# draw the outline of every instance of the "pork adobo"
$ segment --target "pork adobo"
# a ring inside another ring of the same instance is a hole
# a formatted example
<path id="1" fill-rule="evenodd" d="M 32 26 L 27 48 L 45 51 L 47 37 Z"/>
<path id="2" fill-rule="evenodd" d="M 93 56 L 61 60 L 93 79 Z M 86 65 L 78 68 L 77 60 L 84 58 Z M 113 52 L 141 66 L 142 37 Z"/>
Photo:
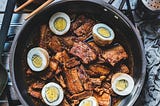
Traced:
<path id="1" fill-rule="evenodd" d="M 128 74 L 132 73 L 128 65 L 128 61 L 122 61 L 127 60 L 129 56 L 125 47 L 119 42 L 113 42 L 119 44 L 114 47 L 112 43 L 106 47 L 102 47 L 94 42 L 94 40 L 88 41 L 84 41 L 90 36 L 92 36 L 92 28 L 98 21 L 92 18 L 90 18 L 86 15 L 80 14 L 75 19 L 75 20 L 71 22 L 71 26 L 68 32 L 63 35 L 57 35 L 52 32 L 47 24 L 41 26 L 41 35 L 39 43 L 39 47 L 40 47 L 48 51 L 50 57 L 49 64 L 47 68 L 40 72 L 36 72 L 30 69 L 26 70 L 26 76 L 28 88 L 28 93 L 32 98 L 36 106 L 42 106 L 46 105 L 42 98 L 41 91 L 44 85 L 50 82 L 54 82 L 60 85 L 64 92 L 64 96 L 63 100 L 59 106 L 79 106 L 80 102 L 88 98 L 93 97 L 97 102 L 99 106 L 107 106 L 114 105 L 124 97 L 117 94 L 112 90 L 112 86 L 111 79 L 114 74 L 119 72 Z"/>

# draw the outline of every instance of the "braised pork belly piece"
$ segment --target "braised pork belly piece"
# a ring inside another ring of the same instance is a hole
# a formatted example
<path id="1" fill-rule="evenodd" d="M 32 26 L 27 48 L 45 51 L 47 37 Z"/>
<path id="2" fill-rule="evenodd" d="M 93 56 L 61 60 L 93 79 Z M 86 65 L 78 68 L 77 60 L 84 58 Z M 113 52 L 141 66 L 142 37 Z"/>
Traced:
<path id="1" fill-rule="evenodd" d="M 100 87 L 102 86 L 96 86 L 94 89 L 94 91 L 96 94 L 101 96 L 106 90 L 107 89 Z"/>
<path id="2" fill-rule="evenodd" d="M 120 72 L 124 73 L 129 74 L 129 72 L 130 72 L 128 67 L 124 64 L 121 64 L 119 70 Z"/>
<path id="3" fill-rule="evenodd" d="M 47 50 L 48 46 L 49 43 L 51 38 L 52 38 L 52 35 L 48 26 L 44 24 L 45 25 L 42 25 L 40 30 L 41 34 L 40 35 L 40 39 L 39 46 Z"/>
<path id="4" fill-rule="evenodd" d="M 64 46 L 63 43 L 59 37 L 55 36 L 53 36 L 50 40 L 49 44 L 48 45 L 51 50 L 55 52 L 55 53 L 60 52 L 62 51 L 64 47 L 62 46 Z"/>
<path id="5" fill-rule="evenodd" d="M 66 88 L 66 85 L 64 79 L 62 75 L 57 75 L 59 76 L 55 76 L 55 78 L 59 83 L 62 87 L 62 88 Z"/>
<path id="6" fill-rule="evenodd" d="M 78 76 L 78 72 L 77 68 L 73 68 L 68 70 L 67 68 L 64 73 L 65 73 L 66 79 L 66 81 L 67 87 L 70 93 L 73 94 L 79 93 L 83 91 L 83 89 L 84 91 L 83 86 Z"/>
<path id="7" fill-rule="evenodd" d="M 90 37 L 92 33 L 92 29 L 95 24 L 95 21 L 91 19 L 86 17 L 87 16 L 82 15 L 78 16 L 78 17 L 71 25 L 71 31 L 73 31 L 73 33 L 78 37 L 76 38 L 80 41 L 83 41 L 89 37 L 89 35 Z"/>
<path id="8" fill-rule="evenodd" d="M 111 86 L 112 85 L 108 82 L 104 81 L 102 84 L 94 87 L 94 92 L 96 92 L 96 94 L 101 96 L 102 95 L 105 93 L 109 94 L 110 95 L 114 94 L 113 93 Z"/>
<path id="9" fill-rule="evenodd" d="M 75 94 L 74 94 L 69 98 L 72 100 L 81 100 L 89 97 L 93 95 L 93 91 L 83 91 L 83 92 Z"/>
<path id="10" fill-rule="evenodd" d="M 43 81 L 38 81 L 33 83 L 29 86 L 33 89 L 42 89 L 45 84 L 45 82 Z"/>
<path id="11" fill-rule="evenodd" d="M 61 52 L 57 52 L 55 56 L 54 57 L 55 59 L 61 63 L 67 63 L 65 62 L 69 60 L 69 58 L 68 54 L 65 50 Z"/>
<path id="12" fill-rule="evenodd" d="M 83 65 L 79 66 L 81 67 L 77 67 L 78 71 L 78 74 L 79 78 L 83 84 L 87 82 L 88 82 L 89 78 L 87 74 Z"/>
<path id="13" fill-rule="evenodd" d="M 97 44 L 92 41 L 93 42 L 88 42 L 88 43 L 91 47 L 92 48 L 96 51 L 98 58 L 97 63 L 105 63 L 105 60 L 102 56 L 102 51 L 103 51 Z"/>
<path id="14" fill-rule="evenodd" d="M 89 45 L 83 42 L 79 42 L 77 43 L 76 41 L 70 51 L 71 54 L 78 57 L 82 60 L 83 63 L 88 64 L 93 61 L 96 60 L 97 56 L 94 50 L 89 47 Z"/>
<path id="15" fill-rule="evenodd" d="M 111 96 L 109 94 L 105 93 L 104 94 L 100 96 L 101 95 L 96 95 L 95 93 L 94 97 L 97 99 L 99 106 L 110 106 L 111 104 Z"/>
<path id="16" fill-rule="evenodd" d="M 76 29 L 74 32 L 78 37 L 83 36 L 88 36 L 86 35 L 90 34 L 90 32 L 91 32 L 93 27 L 95 24 L 95 22 L 91 19 L 87 19 L 86 22 Z"/>
<path id="17" fill-rule="evenodd" d="M 93 90 L 93 86 L 94 87 L 92 82 L 90 81 L 89 77 L 86 72 L 86 70 L 82 64 L 80 67 L 77 67 L 78 71 L 78 76 L 80 80 L 83 85 L 84 89 L 90 91 L 88 90 Z"/>
<path id="18" fill-rule="evenodd" d="M 104 75 L 108 75 L 110 73 L 110 69 L 106 66 L 98 64 L 94 64 L 96 65 L 90 65 L 89 67 L 90 71 L 93 71 L 91 72 L 88 71 L 88 74 L 91 74 L 91 76 L 96 76 L 100 75 L 100 76 Z"/>
<path id="19" fill-rule="evenodd" d="M 89 69 L 85 70 L 87 74 L 91 77 L 93 77 L 100 76 L 96 74 L 96 73 Z"/>
<path id="20" fill-rule="evenodd" d="M 103 87 L 105 89 L 105 93 L 109 94 L 110 95 L 115 95 L 115 94 L 112 89 L 111 86 L 112 85 L 108 82 L 104 82 L 102 85 L 102 89 Z"/>
<path id="21" fill-rule="evenodd" d="M 89 81 L 91 81 L 93 85 L 97 86 L 101 86 L 102 82 L 103 81 L 99 78 L 89 78 Z"/>
<path id="22" fill-rule="evenodd" d="M 61 37 L 63 41 L 66 46 L 66 47 L 71 48 L 76 40 L 78 40 L 75 38 L 77 37 L 72 35 L 69 35 Z"/>
<path id="23" fill-rule="evenodd" d="M 78 16 L 78 17 L 71 25 L 71 30 L 73 30 L 73 31 L 77 29 L 79 27 L 86 21 L 86 17 L 83 15 L 82 15 Z"/>
<path id="24" fill-rule="evenodd" d="M 28 93 L 33 97 L 38 99 L 42 99 L 42 96 L 40 91 L 39 90 L 35 91 L 37 90 L 32 90 L 34 89 L 30 86 L 28 89 Z"/>
<path id="25" fill-rule="evenodd" d="M 74 57 L 72 58 L 71 58 L 67 61 L 66 62 L 65 67 L 70 68 L 72 68 L 76 66 L 80 65 L 80 61 L 79 61 Z"/>
<path id="26" fill-rule="evenodd" d="M 63 71 L 62 68 L 63 67 L 58 66 L 58 67 L 55 74 L 57 75 L 58 74 Z"/>
<path id="27" fill-rule="evenodd" d="M 121 45 L 119 45 L 117 46 L 112 48 L 104 51 L 102 55 L 102 56 L 106 61 L 107 62 L 113 66 L 115 66 L 115 64 L 124 59 L 128 58 L 128 55 L 125 50 Z"/>
<path id="28" fill-rule="evenodd" d="M 99 54 L 103 53 L 102 52 L 102 49 L 99 47 L 93 42 L 88 42 L 89 45 Z"/>
<path id="29" fill-rule="evenodd" d="M 50 69 L 56 71 L 58 67 L 58 63 L 59 64 L 57 60 L 53 58 L 49 60 L 51 61 L 50 62 L 49 65 Z"/>
<path id="30" fill-rule="evenodd" d="M 93 83 L 89 81 L 83 84 L 85 90 L 90 91 L 92 91 L 94 88 Z"/>

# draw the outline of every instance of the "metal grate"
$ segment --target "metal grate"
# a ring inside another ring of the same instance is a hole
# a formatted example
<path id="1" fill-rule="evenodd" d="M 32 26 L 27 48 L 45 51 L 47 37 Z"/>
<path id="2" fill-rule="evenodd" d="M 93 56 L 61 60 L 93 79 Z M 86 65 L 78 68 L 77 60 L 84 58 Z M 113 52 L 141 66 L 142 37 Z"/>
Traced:
<path id="1" fill-rule="evenodd" d="M 4 53 L 2 54 L 3 64 L 4 64 L 9 76 L 8 85 L 2 96 L 1 98 L 0 96 L 0 105 L 2 106 L 6 106 L 10 105 L 14 106 L 21 105 L 18 99 L 16 92 L 14 90 L 12 82 L 10 77 L 9 68 L 9 57 L 11 52 L 10 50 L 14 37 L 19 29 L 21 28 L 21 26 L 24 22 L 24 17 L 29 14 L 28 13 L 27 11 L 23 11 L 22 13 L 14 13 L 11 21 L 7 38 L 6 42 L 4 46 Z M 104 0 L 108 3 L 112 4 L 115 8 L 119 9 L 125 14 L 129 17 L 129 19 L 133 21 L 132 11 L 134 11 L 136 6 L 137 0 L 130 0 L 130 3 L 129 0 Z M 4 11 L 6 6 L 7 0 L 0 0 L 0 26 L 1 26 L 4 13 Z M 128 5 L 126 1 L 130 4 L 130 7 L 128 8 L 127 9 Z"/>

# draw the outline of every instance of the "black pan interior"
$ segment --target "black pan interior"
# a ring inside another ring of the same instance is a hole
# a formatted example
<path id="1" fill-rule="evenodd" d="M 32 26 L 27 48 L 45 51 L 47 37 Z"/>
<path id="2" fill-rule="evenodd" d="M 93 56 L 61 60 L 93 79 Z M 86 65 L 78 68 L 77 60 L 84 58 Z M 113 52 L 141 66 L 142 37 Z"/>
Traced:
<path id="1" fill-rule="evenodd" d="M 50 16 L 56 12 L 63 11 L 61 12 L 72 13 L 85 13 L 94 15 L 96 18 L 109 25 L 115 32 L 117 37 L 118 37 L 119 41 L 126 49 L 129 55 L 130 67 L 130 69 L 134 71 L 133 75 L 135 82 L 136 85 L 139 85 L 139 81 L 143 79 L 141 75 L 144 74 L 143 69 L 143 57 L 142 48 L 137 37 L 137 34 L 132 28 L 119 13 L 109 6 L 106 3 L 104 8 L 102 5 L 105 5 L 102 3 L 99 4 L 88 1 L 65 1 L 67 2 L 62 2 L 53 4 L 51 5 L 46 9 L 26 22 L 17 36 L 16 35 L 15 41 L 13 47 L 12 47 L 14 51 L 13 52 L 11 63 L 11 73 L 13 77 L 13 82 L 20 98 L 20 100 L 24 105 L 28 105 L 30 106 L 34 105 L 31 99 L 27 93 L 27 87 L 25 79 L 26 64 L 27 66 L 26 60 L 26 56 L 29 49 L 36 46 L 40 37 L 40 26 L 44 23 L 48 23 Z M 130 98 L 125 104 L 127 105 L 133 98 Z M 130 95 L 135 95 L 135 92 Z"/>

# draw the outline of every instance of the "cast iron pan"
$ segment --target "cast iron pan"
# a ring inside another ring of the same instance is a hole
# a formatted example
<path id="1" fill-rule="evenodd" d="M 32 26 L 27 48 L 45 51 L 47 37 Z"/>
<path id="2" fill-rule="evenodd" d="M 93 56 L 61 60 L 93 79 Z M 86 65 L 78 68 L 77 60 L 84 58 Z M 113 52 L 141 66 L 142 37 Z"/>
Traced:
<path id="1" fill-rule="evenodd" d="M 13 83 L 16 90 L 18 94 L 18 96 L 23 105 L 35 106 L 31 100 L 31 98 L 27 93 L 27 87 L 25 77 L 26 65 L 27 65 L 26 61 L 26 57 L 27 53 L 30 49 L 31 48 L 37 46 L 37 42 L 39 39 L 40 30 L 39 26 L 44 23 L 48 23 L 48 21 L 52 14 L 53 14 L 60 11 L 65 12 L 71 11 L 70 12 L 91 14 L 95 16 L 99 19 L 106 23 L 118 34 L 119 40 L 124 47 L 127 48 L 127 52 L 129 53 L 130 67 L 131 70 L 134 70 L 134 75 L 135 87 L 133 91 L 130 95 L 126 96 L 119 105 L 120 106 L 130 106 L 134 104 L 139 95 L 143 85 L 145 77 L 145 62 L 143 46 L 138 32 L 134 27 L 132 23 L 119 11 L 114 8 L 108 4 L 107 4 L 101 0 L 95 0 L 97 1 L 89 0 L 63 0 L 65 1 L 60 1 L 52 4 L 50 5 L 38 14 L 34 16 L 24 24 L 15 38 L 11 49 L 12 53 L 10 60 L 10 67 Z"/>

